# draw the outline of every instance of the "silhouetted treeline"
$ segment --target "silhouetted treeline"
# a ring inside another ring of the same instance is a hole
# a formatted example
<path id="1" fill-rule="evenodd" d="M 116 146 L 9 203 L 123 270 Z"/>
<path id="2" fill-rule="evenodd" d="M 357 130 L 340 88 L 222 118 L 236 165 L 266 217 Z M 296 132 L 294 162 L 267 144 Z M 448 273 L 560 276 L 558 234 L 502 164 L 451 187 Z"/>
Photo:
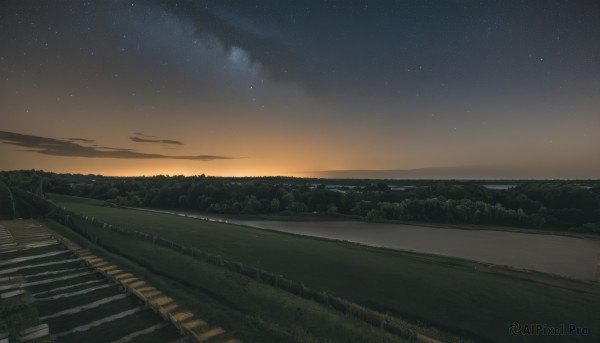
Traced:
<path id="1" fill-rule="evenodd" d="M 57 174 L 37 171 L 0 172 L 1 179 L 14 187 L 37 194 L 48 192 L 95 198 L 126 206 L 162 208 L 238 214 L 295 214 L 316 212 L 323 215 L 352 215 L 371 220 L 398 220 L 464 224 L 488 224 L 546 228 L 595 233 L 600 233 L 600 181 L 448 181 L 426 180 L 355 180 L 303 179 L 286 177 L 232 178 L 197 176 L 165 176 L 121 178 L 90 175 Z M 507 189 L 488 189 L 484 184 L 509 184 L 515 185 Z"/>

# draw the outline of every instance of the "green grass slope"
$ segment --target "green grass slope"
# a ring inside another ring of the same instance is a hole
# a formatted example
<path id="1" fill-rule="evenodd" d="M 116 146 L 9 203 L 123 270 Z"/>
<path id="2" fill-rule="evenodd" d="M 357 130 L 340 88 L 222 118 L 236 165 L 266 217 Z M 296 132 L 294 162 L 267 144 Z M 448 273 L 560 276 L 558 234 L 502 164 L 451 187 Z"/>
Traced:
<path id="1" fill-rule="evenodd" d="M 207 222 L 181 217 L 100 206 L 98 201 L 67 197 L 57 197 L 55 201 L 69 210 L 126 228 L 142 231 L 191 247 L 222 255 L 226 259 L 247 263 L 285 276 L 294 280 L 304 282 L 307 286 L 326 291 L 366 306 L 402 317 L 423 321 L 481 341 L 513 342 L 515 338 L 508 334 L 508 327 L 512 322 L 555 325 L 570 324 L 587 327 L 590 335 L 569 337 L 570 341 L 600 340 L 600 289 L 584 292 L 576 292 L 510 277 L 474 271 L 472 264 L 464 261 L 391 251 L 326 240 L 308 238 L 238 226 Z M 531 336 L 518 339 L 544 342 L 548 337 Z M 130 250 L 139 243 L 131 242 Z"/>
<path id="2" fill-rule="evenodd" d="M 95 254 L 120 265 L 162 291 L 210 324 L 221 326 L 229 332 L 233 332 L 235 337 L 247 342 L 400 342 L 403 340 L 382 330 L 311 301 L 296 296 L 229 271 L 172 250 L 132 237 L 105 230 L 97 230 L 85 233 L 94 237 L 90 241 L 66 227 L 48 220 L 44 223 L 53 230 L 87 248 L 94 249 Z M 94 244 L 101 245 L 107 249 L 100 249 Z"/>

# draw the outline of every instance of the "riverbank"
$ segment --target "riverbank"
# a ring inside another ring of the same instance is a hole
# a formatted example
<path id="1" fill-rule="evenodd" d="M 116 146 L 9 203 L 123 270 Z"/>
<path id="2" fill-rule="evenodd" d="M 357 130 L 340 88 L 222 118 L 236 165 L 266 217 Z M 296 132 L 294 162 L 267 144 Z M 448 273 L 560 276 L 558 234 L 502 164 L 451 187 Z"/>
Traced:
<path id="1" fill-rule="evenodd" d="M 584 285 L 590 289 L 580 291 L 493 272 L 491 268 L 483 264 L 453 258 L 371 247 L 320 238 L 315 238 L 202 220 L 186 217 L 103 206 L 99 201 L 60 197 L 55 201 L 69 210 L 99 221 L 157 236 L 190 247 L 210 252 L 230 261 L 238 261 L 302 283 L 308 287 L 321 290 L 384 313 L 438 327 L 480 341 L 510 342 L 514 339 L 507 334 L 507 326 L 514 321 L 563 323 L 570 322 L 596 330 L 600 320 L 599 293 L 597 284 L 540 274 L 545 278 Z M 122 240 L 107 237 L 99 240 L 112 244 Z M 148 250 L 147 254 L 135 254 L 136 258 L 154 254 Z M 527 341 L 544 341 L 529 336 Z"/>
<path id="2" fill-rule="evenodd" d="M 531 270 L 554 274 L 581 280 L 597 280 L 597 262 L 600 257 L 600 240 L 593 238 L 518 231 L 516 230 L 489 229 L 485 227 L 460 227 L 410 224 L 406 223 L 382 223 L 363 221 L 286 221 L 246 219 L 185 211 L 178 211 L 132 208 L 138 210 L 240 225 L 300 235 L 352 242 L 377 247 L 447 256 L 504 266 L 524 270 Z"/>

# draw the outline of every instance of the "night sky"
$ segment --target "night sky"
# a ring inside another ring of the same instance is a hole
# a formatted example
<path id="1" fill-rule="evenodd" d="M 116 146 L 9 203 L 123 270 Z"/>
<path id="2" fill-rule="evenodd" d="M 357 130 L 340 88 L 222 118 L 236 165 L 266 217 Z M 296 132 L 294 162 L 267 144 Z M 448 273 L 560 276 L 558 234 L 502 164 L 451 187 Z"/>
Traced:
<path id="1" fill-rule="evenodd" d="M 411 169 L 453 167 L 452 177 L 491 177 L 488 170 L 495 170 L 495 177 L 560 178 L 600 178 L 600 1 L 198 1 L 0 1 L 0 169 L 43 169 L 47 171 L 112 175 L 196 174 L 219 175 L 328 175 L 319 171 Z"/>

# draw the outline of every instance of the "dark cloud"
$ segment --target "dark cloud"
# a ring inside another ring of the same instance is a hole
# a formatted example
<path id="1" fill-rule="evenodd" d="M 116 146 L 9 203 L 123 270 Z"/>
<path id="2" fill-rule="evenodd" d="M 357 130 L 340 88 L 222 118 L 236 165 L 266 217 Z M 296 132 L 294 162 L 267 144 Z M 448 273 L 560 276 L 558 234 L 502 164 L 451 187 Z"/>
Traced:
<path id="1" fill-rule="evenodd" d="M 4 131 L 0 131 L 0 141 L 6 144 L 27 148 L 25 151 L 54 156 L 76 157 L 99 158 L 140 159 L 180 159 L 185 160 L 208 161 L 222 159 L 236 159 L 232 157 L 211 155 L 179 156 L 146 153 L 134 151 L 130 149 L 103 147 L 93 147 L 83 146 L 72 141 L 36 136 L 22 134 Z"/>
<path id="2" fill-rule="evenodd" d="M 151 139 L 136 137 L 130 137 L 130 140 L 134 142 L 143 143 L 158 143 L 176 145 L 183 145 L 183 143 L 179 141 L 175 140 L 161 139 Z"/>
<path id="3" fill-rule="evenodd" d="M 133 151 L 133 149 L 121 148 L 117 148 L 101 146 L 94 146 L 98 148 L 98 149 L 105 150 L 122 151 Z"/>
<path id="4" fill-rule="evenodd" d="M 150 135 L 145 134 L 140 132 L 134 132 L 134 136 L 135 135 L 148 138 L 159 138 L 158 136 Z"/>
<path id="5" fill-rule="evenodd" d="M 81 138 L 68 138 L 69 141 L 75 142 L 90 143 L 94 143 L 95 141 L 93 140 Z"/>

